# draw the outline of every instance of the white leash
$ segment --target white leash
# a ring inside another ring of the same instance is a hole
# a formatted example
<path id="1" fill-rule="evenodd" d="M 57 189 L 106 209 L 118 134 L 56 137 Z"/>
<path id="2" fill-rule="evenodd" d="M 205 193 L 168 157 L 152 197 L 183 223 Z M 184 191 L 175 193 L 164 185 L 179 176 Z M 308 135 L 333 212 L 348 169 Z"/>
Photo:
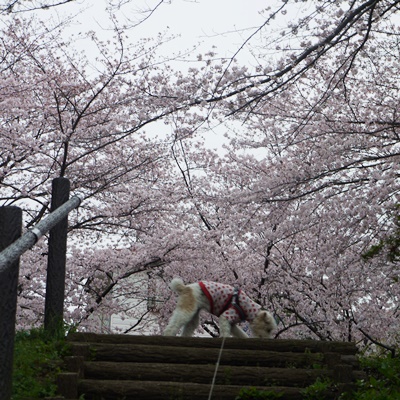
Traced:
<path id="1" fill-rule="evenodd" d="M 211 400 L 212 395 L 215 383 L 216 377 L 218 370 L 222 353 L 225 341 L 225 337 L 223 337 L 223 338 L 220 349 L 217 362 L 216 365 L 212 382 L 209 394 L 208 400 Z"/>

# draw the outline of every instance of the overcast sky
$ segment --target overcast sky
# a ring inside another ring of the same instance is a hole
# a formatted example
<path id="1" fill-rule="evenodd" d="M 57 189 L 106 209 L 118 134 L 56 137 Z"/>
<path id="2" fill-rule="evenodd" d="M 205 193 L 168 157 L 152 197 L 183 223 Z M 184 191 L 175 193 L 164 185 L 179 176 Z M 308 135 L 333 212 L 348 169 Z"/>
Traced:
<path id="1" fill-rule="evenodd" d="M 267 5 L 275 2 L 276 0 L 223 0 L 172 0 L 161 4 L 150 16 L 143 12 L 151 8 L 161 0 L 130 0 L 121 10 L 118 16 L 119 23 L 123 21 L 132 26 L 143 20 L 141 24 L 128 31 L 131 43 L 141 38 L 154 37 L 160 32 L 166 31 L 170 34 L 181 35 L 162 49 L 172 58 L 180 52 L 184 53 L 188 50 L 192 50 L 197 43 L 202 44 L 194 51 L 194 55 L 206 52 L 216 45 L 216 52 L 223 57 L 231 57 L 237 52 L 247 38 L 257 30 L 265 21 L 265 16 L 261 14 Z M 45 18 L 63 19 L 69 15 L 75 15 L 72 23 L 67 32 L 76 34 L 82 32 L 93 30 L 101 37 L 106 37 L 112 33 L 109 29 L 111 26 L 109 17 L 105 11 L 105 0 L 86 0 L 73 2 L 42 13 Z M 220 147 L 223 140 L 221 133 L 225 132 L 227 128 L 214 126 L 208 134 L 208 144 L 212 147 Z M 236 57 L 240 64 L 248 65 L 256 62 L 245 48 Z M 79 50 L 85 50 L 86 55 L 90 57 L 92 43 L 83 41 L 73 41 Z M 157 136 L 159 124 L 154 124 L 154 127 L 146 129 Z M 183 70 L 189 65 L 181 63 L 173 67 Z M 97 56 L 95 49 L 93 49 L 93 57 Z"/>
<path id="2" fill-rule="evenodd" d="M 202 42 L 199 52 L 209 49 L 215 44 L 218 54 L 227 57 L 233 55 L 247 37 L 265 21 L 260 12 L 267 6 L 265 0 L 173 0 L 169 3 L 165 2 L 158 7 L 153 14 L 137 27 L 129 31 L 133 41 L 145 37 L 154 37 L 160 32 L 167 32 L 181 36 L 169 44 L 170 51 L 176 53 L 188 49 L 192 49 L 195 44 Z M 94 30 L 98 33 L 106 34 L 106 30 L 110 25 L 109 18 L 104 10 L 105 4 L 104 0 L 87 0 L 82 2 L 73 2 L 55 9 L 48 16 L 57 14 L 61 18 L 67 15 L 77 13 L 77 3 L 82 12 L 74 18 L 74 22 L 69 31 L 73 32 Z M 125 21 L 131 25 L 143 19 L 147 14 L 141 12 L 150 9 L 153 5 L 159 3 L 159 0 L 133 0 L 121 8 L 119 15 L 120 21 Z"/>

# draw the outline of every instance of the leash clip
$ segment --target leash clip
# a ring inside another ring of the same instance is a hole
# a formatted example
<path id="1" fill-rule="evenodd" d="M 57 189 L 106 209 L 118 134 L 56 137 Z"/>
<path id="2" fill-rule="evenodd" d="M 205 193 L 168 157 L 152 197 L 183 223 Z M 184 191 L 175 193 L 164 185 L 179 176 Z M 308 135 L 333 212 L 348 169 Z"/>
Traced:
<path id="1" fill-rule="evenodd" d="M 240 292 L 239 288 L 236 285 L 234 288 L 232 299 L 232 304 L 237 305 L 238 305 L 239 301 L 238 297 Z"/>
<path id="2" fill-rule="evenodd" d="M 247 320 L 246 319 L 246 314 L 242 307 L 240 306 L 239 301 L 239 296 L 240 292 L 241 292 L 239 288 L 235 286 L 231 301 L 231 304 L 237 312 L 240 317 L 241 321 Z"/>

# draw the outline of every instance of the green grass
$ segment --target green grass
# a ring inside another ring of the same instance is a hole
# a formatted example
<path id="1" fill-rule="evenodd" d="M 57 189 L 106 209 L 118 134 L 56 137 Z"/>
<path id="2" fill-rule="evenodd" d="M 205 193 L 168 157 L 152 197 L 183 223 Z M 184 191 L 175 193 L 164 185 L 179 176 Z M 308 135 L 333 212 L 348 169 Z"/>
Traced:
<path id="1" fill-rule="evenodd" d="M 346 394 L 341 397 L 344 400 L 400 400 L 400 358 L 389 355 L 383 355 L 385 356 L 363 357 L 360 361 L 362 366 L 368 375 L 367 379 L 358 382 L 358 388 L 354 393 Z"/>
<path id="2" fill-rule="evenodd" d="M 367 374 L 367 378 L 358 382 L 355 390 L 350 393 L 345 393 L 340 396 L 340 400 L 400 400 L 400 357 L 393 357 L 389 355 L 362 357 L 360 361 L 362 368 Z M 321 400 L 329 396 L 330 391 L 335 389 L 335 383 L 331 381 L 322 379 L 317 379 L 314 383 L 301 390 L 303 400 Z M 247 388 L 242 390 L 236 400 L 251 400 L 272 399 L 279 398 L 279 395 L 266 391 L 259 391 L 255 388 Z"/>
<path id="3" fill-rule="evenodd" d="M 13 385 L 13 389 L 12 400 L 21 400 L 25 398 L 42 398 L 52 396 L 56 394 L 56 379 L 57 375 L 61 370 L 62 360 L 62 356 L 66 354 L 68 350 L 63 334 L 52 337 L 48 337 L 44 331 L 39 329 L 35 329 L 28 331 L 21 331 L 16 334 L 14 350 Z"/>
<path id="4" fill-rule="evenodd" d="M 400 400 L 400 357 L 392 357 L 389 353 L 388 355 L 361 357 L 360 362 L 361 367 L 367 373 L 367 378 L 357 382 L 357 387 L 352 393 L 344 393 L 340 396 L 340 400 Z M 304 389 L 302 392 L 304 400 L 319 400 L 323 399 L 325 394 L 328 394 L 330 389 L 336 387 L 333 381 L 317 379 L 315 383 Z"/>
<path id="5" fill-rule="evenodd" d="M 258 389 L 254 387 L 250 387 L 248 388 L 244 388 L 240 391 L 238 396 L 234 399 L 237 400 L 274 400 L 282 398 L 283 394 L 281 393 L 277 393 L 266 390 L 258 390 Z"/>

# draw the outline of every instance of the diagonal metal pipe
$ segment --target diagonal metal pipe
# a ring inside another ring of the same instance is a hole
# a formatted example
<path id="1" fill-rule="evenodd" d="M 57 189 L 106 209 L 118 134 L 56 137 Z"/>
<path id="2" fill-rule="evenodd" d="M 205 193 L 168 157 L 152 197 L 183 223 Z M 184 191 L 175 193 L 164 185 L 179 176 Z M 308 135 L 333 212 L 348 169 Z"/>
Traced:
<path id="1" fill-rule="evenodd" d="M 31 248 L 39 239 L 68 215 L 68 213 L 79 206 L 83 200 L 81 196 L 75 195 L 61 206 L 51 213 L 43 220 L 41 221 L 17 240 L 0 253 L 0 274 L 7 270 L 12 264 L 15 261 L 27 250 Z"/>

